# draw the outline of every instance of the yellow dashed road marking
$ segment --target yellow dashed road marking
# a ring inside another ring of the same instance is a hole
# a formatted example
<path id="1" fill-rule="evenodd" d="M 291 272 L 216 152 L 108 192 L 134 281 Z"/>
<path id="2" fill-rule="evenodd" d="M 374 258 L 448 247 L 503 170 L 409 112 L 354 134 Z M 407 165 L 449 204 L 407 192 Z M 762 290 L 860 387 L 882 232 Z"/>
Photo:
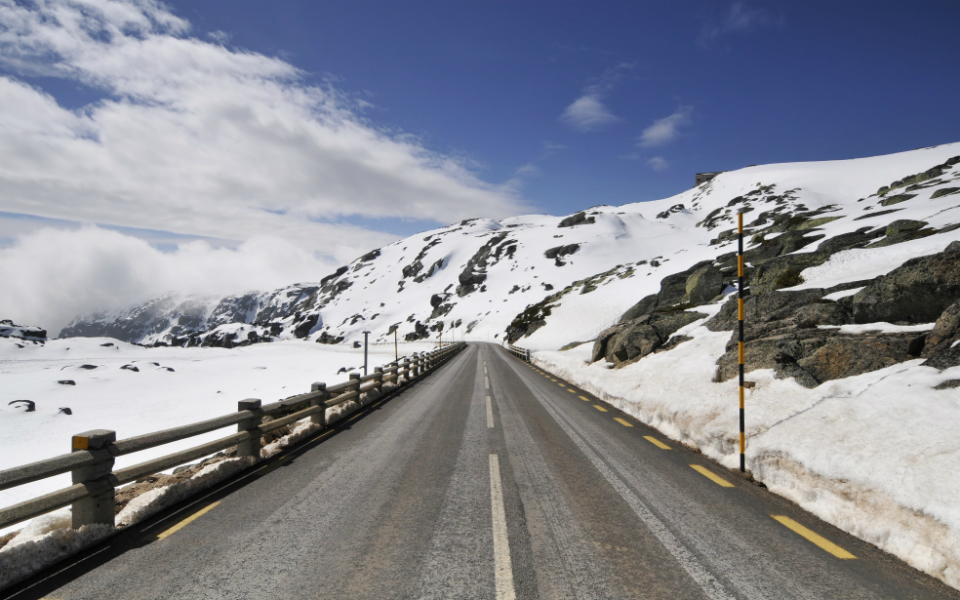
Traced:
<path id="1" fill-rule="evenodd" d="M 589 402 L 590 400 L 587 398 L 583 396 L 579 396 L 579 397 L 581 400 Z"/>
<path id="2" fill-rule="evenodd" d="M 576 390 L 575 390 L 571 388 L 570 388 L 566 391 L 569 391 L 571 393 L 576 393 Z"/>
<path id="3" fill-rule="evenodd" d="M 786 516 L 770 515 L 777 521 L 822 549 L 841 559 L 856 559 L 854 555 Z"/>
<path id="4" fill-rule="evenodd" d="M 672 449 L 662 442 L 655 438 L 651 436 L 645 436 L 643 437 L 656 446 L 662 449 L 669 450 Z"/>
<path id="5" fill-rule="evenodd" d="M 593 405 L 595 406 L 593 407 L 602 412 L 608 412 L 607 409 L 599 405 Z"/>
<path id="6" fill-rule="evenodd" d="M 615 417 L 614 420 L 623 425 L 627 427 L 633 427 L 633 425 L 628 421 L 624 419 L 619 417 Z"/>
<path id="7" fill-rule="evenodd" d="M 709 479 L 722 487 L 734 487 L 734 485 L 723 479 L 704 467 L 700 465 L 690 465 L 692 468 Z"/>
<path id="8" fill-rule="evenodd" d="M 168 529 L 158 534 L 157 539 L 161 540 L 175 533 L 187 525 L 208 512 L 220 504 L 220 502 L 216 501 L 204 507 Z"/>

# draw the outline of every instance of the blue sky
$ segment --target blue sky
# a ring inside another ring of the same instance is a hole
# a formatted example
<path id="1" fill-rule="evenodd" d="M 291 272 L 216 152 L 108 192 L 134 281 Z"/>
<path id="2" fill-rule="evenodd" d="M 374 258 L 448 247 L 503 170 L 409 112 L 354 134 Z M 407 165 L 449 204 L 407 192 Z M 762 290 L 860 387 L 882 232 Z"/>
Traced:
<path id="1" fill-rule="evenodd" d="M 226 31 L 228 44 L 282 57 L 319 78 L 333 77 L 338 87 L 374 104 L 364 115 L 375 122 L 420 136 L 431 149 L 476 160 L 480 177 L 499 184 L 528 164 L 538 171 L 523 178 L 520 193 L 545 213 L 564 214 L 598 203 L 614 204 L 667 197 L 690 186 L 695 171 L 735 169 L 749 164 L 850 158 L 894 152 L 960 139 L 960 116 L 957 112 L 956 26 L 960 21 L 960 4 L 953 2 L 812 1 L 796 2 L 293 2 L 190 2 L 173 2 L 175 9 L 205 31 Z M 593 86 L 601 86 L 600 101 L 617 120 L 586 133 L 560 120 L 563 110 Z M 687 107 L 690 115 L 673 140 L 651 147 L 637 147 L 637 139 L 648 126 Z M 660 156 L 669 166 L 658 172 L 647 161 Z"/>
<path id="2" fill-rule="evenodd" d="M 521 1 L 316 1 L 0 0 L 0 276 L 15 279 L 29 271 L 35 283 L 0 291 L 0 313 L 48 326 L 87 310 L 124 306 L 169 291 L 223 294 L 321 279 L 337 266 L 395 239 L 470 217 L 501 217 L 532 212 L 566 215 L 598 204 L 619 204 L 664 198 L 692 187 L 694 173 L 778 162 L 830 160 L 878 155 L 960 140 L 956 35 L 960 6 L 956 1 L 661 1 L 651 2 Z"/>

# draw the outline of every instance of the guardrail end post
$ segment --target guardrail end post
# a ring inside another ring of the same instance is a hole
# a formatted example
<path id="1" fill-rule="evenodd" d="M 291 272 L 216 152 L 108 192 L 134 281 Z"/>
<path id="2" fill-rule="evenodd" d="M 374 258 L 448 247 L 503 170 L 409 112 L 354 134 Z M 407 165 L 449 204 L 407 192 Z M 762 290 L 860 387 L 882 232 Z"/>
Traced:
<path id="1" fill-rule="evenodd" d="M 255 435 L 249 440 L 241 442 L 237 445 L 237 457 L 253 457 L 259 461 L 260 456 L 261 442 L 262 436 L 256 433 L 262 421 L 261 400 L 257 399 L 246 399 L 238 402 L 238 411 L 244 411 L 248 410 L 254 412 L 256 416 L 244 420 L 238 423 L 238 432 L 249 431 Z"/>
<path id="2" fill-rule="evenodd" d="M 72 480 L 74 484 L 80 483 L 99 488 L 106 485 L 106 489 L 91 496 L 72 503 L 72 528 L 76 529 L 89 524 L 107 524 L 113 526 L 115 522 L 115 487 L 110 477 L 114 464 L 114 458 L 106 447 L 116 441 L 116 432 L 111 430 L 92 430 L 72 436 L 71 447 L 73 452 L 86 450 L 96 454 L 103 454 L 103 461 L 72 470 Z"/>
<path id="3" fill-rule="evenodd" d="M 311 401 L 311 406 L 325 406 L 325 402 L 329 397 L 329 393 L 326 392 L 326 383 L 322 382 L 316 382 L 311 385 L 311 392 L 323 392 Z M 323 411 L 311 416 L 311 422 L 322 427 L 326 427 L 326 410 Z"/>

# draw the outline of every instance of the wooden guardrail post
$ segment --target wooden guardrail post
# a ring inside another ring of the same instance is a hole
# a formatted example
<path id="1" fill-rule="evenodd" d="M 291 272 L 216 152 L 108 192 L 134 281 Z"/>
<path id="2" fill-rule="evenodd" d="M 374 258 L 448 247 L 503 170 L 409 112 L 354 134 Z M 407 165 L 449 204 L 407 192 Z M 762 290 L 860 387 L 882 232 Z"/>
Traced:
<path id="1" fill-rule="evenodd" d="M 316 382 L 311 385 L 311 392 L 322 392 L 315 397 L 311 402 L 311 406 L 325 406 L 325 401 L 329 399 L 329 393 L 326 392 L 326 383 L 322 382 Z M 326 409 L 320 412 L 311 416 L 311 422 L 322 427 L 326 426 Z"/>
<path id="2" fill-rule="evenodd" d="M 261 400 L 257 399 L 247 399 L 238 402 L 238 411 L 251 411 L 255 413 L 255 416 L 239 422 L 237 426 L 239 432 L 247 431 L 255 434 L 250 440 L 240 442 L 237 446 L 237 457 L 253 457 L 259 460 L 260 456 L 261 442 L 262 436 L 256 433 L 262 421 Z"/>
<path id="3" fill-rule="evenodd" d="M 73 484 L 83 484 L 90 489 L 106 488 L 91 496 L 72 503 L 72 528 L 77 529 L 88 524 L 103 524 L 114 525 L 115 507 L 115 488 L 110 479 L 114 464 L 114 457 L 106 447 L 116 441 L 116 432 L 111 430 L 92 430 L 72 436 L 72 452 L 85 450 L 102 456 L 102 460 L 93 464 L 77 468 L 71 471 Z"/>
<path id="4" fill-rule="evenodd" d="M 377 385 L 375 389 L 382 394 L 383 390 L 383 367 L 374 367 L 375 383 L 376 381 Z"/>

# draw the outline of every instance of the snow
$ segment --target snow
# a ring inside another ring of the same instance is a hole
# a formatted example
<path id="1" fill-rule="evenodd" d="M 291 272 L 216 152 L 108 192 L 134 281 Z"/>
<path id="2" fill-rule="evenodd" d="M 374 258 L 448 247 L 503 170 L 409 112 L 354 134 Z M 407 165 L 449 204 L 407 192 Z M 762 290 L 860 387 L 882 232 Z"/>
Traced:
<path id="1" fill-rule="evenodd" d="M 806 268 L 800 273 L 805 282 L 790 289 L 796 290 L 818 288 L 826 288 L 845 283 L 868 280 L 885 274 L 911 259 L 940 253 L 952 242 L 957 240 L 960 236 L 948 234 L 928 237 L 883 247 L 870 249 L 852 249 L 839 252 L 831 256 L 827 262 L 819 266 Z"/>
<path id="2" fill-rule="evenodd" d="M 746 408 L 748 468 L 772 490 L 838 527 L 900 557 L 914 567 L 960 588 L 960 509 L 955 500 L 960 494 L 960 480 L 953 465 L 960 461 L 960 441 L 955 434 L 960 421 L 960 392 L 932 389 L 943 381 L 960 378 L 960 367 L 938 372 L 915 359 L 892 367 L 806 389 L 791 379 L 776 379 L 772 370 L 751 371 L 746 378 L 757 383 L 748 393 Z M 731 469 L 738 467 L 738 382 L 712 383 L 716 360 L 723 354 L 730 332 L 709 332 L 699 320 L 679 332 L 694 338 L 668 352 L 652 354 L 627 367 L 612 370 L 602 361 L 589 365 L 590 345 L 584 345 L 568 351 L 535 351 L 534 364 L 579 386 L 678 441 L 691 446 Z M 881 331 L 924 331 L 932 325 L 902 327 L 876 323 Z"/>
<path id="3" fill-rule="evenodd" d="M 661 278 L 737 249 L 730 237 L 740 197 L 752 198 L 750 219 L 781 205 L 796 211 L 825 210 L 815 218 L 835 218 L 810 231 L 826 239 L 860 230 L 883 230 L 895 220 L 923 221 L 933 235 L 889 246 L 846 250 L 800 273 L 805 282 L 791 289 L 827 288 L 882 276 L 911 258 L 935 254 L 960 238 L 960 229 L 932 233 L 960 223 L 960 195 L 931 196 L 960 180 L 960 165 L 953 166 L 906 201 L 884 208 L 876 192 L 881 187 L 960 155 L 960 142 L 884 156 L 851 160 L 757 166 L 721 174 L 708 183 L 663 200 L 587 209 L 595 223 L 559 228 L 563 216 L 527 215 L 500 220 L 476 219 L 418 234 L 379 249 L 379 256 L 354 260 L 336 281 L 350 286 L 310 307 L 322 317 L 302 341 L 293 339 L 294 316 L 284 315 L 282 341 L 236 348 L 144 348 L 104 338 L 72 338 L 27 344 L 0 337 L 0 470 L 69 451 L 70 435 L 96 428 L 115 429 L 120 439 L 233 412 L 237 401 L 254 396 L 270 402 L 309 390 L 313 381 L 339 382 L 347 377 L 337 370 L 362 365 L 362 350 L 351 347 L 371 330 L 371 366 L 393 360 L 392 326 L 398 327 L 400 341 L 420 323 L 430 326 L 443 322 L 446 341 L 455 322 L 457 339 L 499 342 L 511 321 L 528 307 L 568 288 L 552 305 L 546 324 L 516 344 L 535 351 L 534 362 L 730 467 L 738 466 L 736 381 L 711 382 L 731 332 L 709 332 L 699 320 L 676 333 L 693 339 L 617 370 L 602 361 L 588 366 L 592 343 L 558 352 L 566 344 L 591 341 L 640 299 L 659 290 Z M 960 477 L 954 467 L 960 457 L 960 389 L 933 390 L 941 382 L 960 378 L 960 367 L 938 372 L 915 360 L 808 389 L 761 369 L 747 375 L 756 385 L 747 398 L 748 466 L 768 487 L 839 527 L 873 543 L 955 587 L 960 587 Z M 500 247 L 516 246 L 474 270 L 487 276 L 482 287 L 464 295 L 456 293 L 465 267 L 483 245 L 504 234 Z M 305 284 L 257 295 L 245 317 L 311 296 Z M 0 492 L 1 507 L 69 485 L 69 474 Z M 116 460 L 120 468 L 221 437 L 219 431 Z M 200 299 L 205 320 L 244 337 L 252 325 L 215 321 L 215 299 Z M 877 331 L 927 331 L 931 326 L 868 325 L 840 327 L 845 336 Z M 103 533 L 52 529 L 65 546 L 85 543 Z M 179 494 L 174 490 L 153 494 L 127 509 L 146 512 Z M 288 439 L 264 448 L 267 455 L 296 437 L 310 435 L 310 424 L 300 423 Z M 545 257 L 545 250 L 575 244 L 579 249 L 557 261 Z M 431 343 L 401 344 L 400 355 L 428 349 L 438 334 L 431 330 Z M 19 399 L 32 399 L 38 408 L 31 414 L 7 403 Z M 419 257 L 421 282 L 400 272 Z M 431 319 L 435 295 L 441 296 L 449 312 Z M 345 338 L 339 346 L 313 343 L 324 333 Z M 146 328 L 145 343 L 165 334 Z M 715 315 L 720 302 L 695 310 Z M 814 252 L 822 242 L 815 241 L 800 251 Z M 836 299 L 857 292 L 849 290 L 829 295 Z M 119 368 L 126 363 L 139 367 L 138 373 Z"/>
<path id="4" fill-rule="evenodd" d="M 854 295 L 865 288 L 863 287 L 858 287 L 846 290 L 831 293 L 823 296 L 823 300 L 830 300 L 835 301 L 841 298 L 850 296 Z"/>
<path id="5" fill-rule="evenodd" d="M 820 325 L 817 329 L 828 329 L 837 330 L 839 333 L 852 335 L 861 334 L 869 332 L 886 333 L 910 333 L 930 331 L 934 328 L 935 323 L 912 325 L 899 325 L 883 322 L 877 322 L 865 324 L 846 324 L 838 326 L 830 326 Z"/>
<path id="6" fill-rule="evenodd" d="M 265 404 L 310 391 L 312 382 L 322 381 L 330 385 L 347 380 L 347 374 L 336 372 L 342 367 L 363 368 L 363 350 L 297 341 L 262 344 L 232 349 L 208 348 L 144 348 L 105 338 L 71 338 L 18 348 L 12 340 L 0 339 L 0 375 L 3 381 L 0 398 L 0 470 L 68 453 L 72 435 L 93 429 L 112 429 L 122 439 L 219 416 L 237 411 L 237 401 L 252 397 L 260 398 Z M 230 431 L 223 429 L 116 459 L 117 469 L 219 439 Z M 0 506 L 8 506 L 70 485 L 69 473 L 0 491 Z M 392 345 L 370 345 L 369 369 L 395 359 Z M 400 344 L 400 356 L 431 350 L 430 344 Z M 19 398 L 36 401 L 36 411 L 28 413 L 8 403 Z M 331 420 L 349 407 L 328 409 Z M 139 373 L 119 368 L 127 363 L 139 367 Z M 75 381 L 75 386 L 56 383 L 66 378 Z M 71 407 L 72 415 L 61 414 L 60 407 Z M 84 364 L 98 366 L 91 370 L 79 368 Z M 0 531 L 4 533 L 20 528 L 22 524 Z"/>

